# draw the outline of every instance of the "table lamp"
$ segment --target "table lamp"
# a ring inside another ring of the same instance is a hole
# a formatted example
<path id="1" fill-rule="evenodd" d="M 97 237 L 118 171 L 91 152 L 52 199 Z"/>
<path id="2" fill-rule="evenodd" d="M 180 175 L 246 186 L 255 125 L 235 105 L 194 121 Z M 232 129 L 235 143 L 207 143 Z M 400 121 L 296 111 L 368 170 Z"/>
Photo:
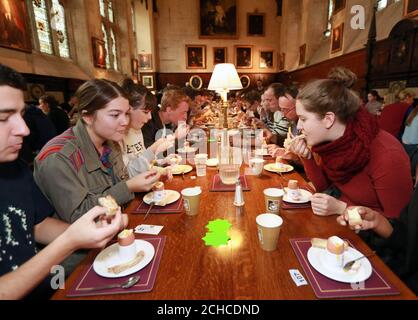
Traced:
<path id="1" fill-rule="evenodd" d="M 237 72 L 235 66 L 231 63 L 221 63 L 216 65 L 213 72 L 208 86 L 208 90 L 213 90 L 220 94 L 222 99 L 223 123 L 223 128 L 228 128 L 227 117 L 228 102 L 227 97 L 227 93 L 231 90 L 237 90 L 243 88 Z"/>

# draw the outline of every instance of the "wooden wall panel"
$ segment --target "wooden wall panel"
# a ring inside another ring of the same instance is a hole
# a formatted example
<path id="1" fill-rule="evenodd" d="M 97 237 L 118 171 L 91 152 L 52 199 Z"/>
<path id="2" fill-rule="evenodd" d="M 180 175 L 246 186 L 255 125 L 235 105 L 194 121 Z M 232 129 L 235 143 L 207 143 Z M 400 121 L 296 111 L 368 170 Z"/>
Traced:
<path id="1" fill-rule="evenodd" d="M 295 71 L 287 73 L 279 74 L 279 79 L 286 84 L 296 83 L 300 85 L 309 81 L 309 80 L 326 78 L 329 72 L 333 67 L 340 66 L 346 67 L 355 73 L 358 78 L 355 89 L 361 92 L 365 86 L 366 58 L 366 49 L 362 49 L 357 51 L 341 56 Z"/>

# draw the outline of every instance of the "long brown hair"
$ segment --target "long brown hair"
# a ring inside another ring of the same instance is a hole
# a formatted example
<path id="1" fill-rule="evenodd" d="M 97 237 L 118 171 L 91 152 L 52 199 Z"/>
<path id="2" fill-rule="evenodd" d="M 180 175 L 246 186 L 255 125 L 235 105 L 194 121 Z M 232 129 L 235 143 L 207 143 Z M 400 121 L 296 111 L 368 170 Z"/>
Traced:
<path id="1" fill-rule="evenodd" d="M 357 79 L 356 75 L 348 69 L 343 67 L 336 67 L 329 72 L 328 79 L 316 80 L 310 82 L 302 88 L 297 97 L 297 98 L 303 105 L 307 111 L 317 113 L 322 119 L 327 112 L 334 112 L 337 117 L 342 123 L 346 123 L 351 120 L 359 109 L 361 104 L 361 101 L 357 93 L 351 89 Z"/>
<path id="2" fill-rule="evenodd" d="M 129 98 L 129 102 L 131 106 L 134 110 L 139 108 L 144 105 L 145 96 L 147 95 L 148 89 L 143 85 L 139 84 L 135 84 L 132 79 L 128 78 L 125 78 L 122 83 L 122 87 L 128 96 Z"/>
<path id="3" fill-rule="evenodd" d="M 80 116 L 87 115 L 92 115 L 98 110 L 103 109 L 111 101 L 119 97 L 128 98 L 123 89 L 116 83 L 108 80 L 102 79 L 94 79 L 85 82 L 78 88 L 75 95 L 78 97 L 79 102 L 78 107 L 78 111 Z"/>

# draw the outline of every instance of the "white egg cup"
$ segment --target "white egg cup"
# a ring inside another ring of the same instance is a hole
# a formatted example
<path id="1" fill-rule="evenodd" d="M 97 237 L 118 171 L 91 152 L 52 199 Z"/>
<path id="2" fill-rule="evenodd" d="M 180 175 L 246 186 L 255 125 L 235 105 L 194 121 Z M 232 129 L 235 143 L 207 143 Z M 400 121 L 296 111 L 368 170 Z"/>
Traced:
<path id="1" fill-rule="evenodd" d="M 294 200 L 295 200 L 301 196 L 301 193 L 299 188 L 297 189 L 289 189 L 288 187 L 288 192 L 287 192 L 289 197 Z"/>
<path id="2" fill-rule="evenodd" d="M 162 201 L 165 197 L 166 193 L 165 194 L 165 190 L 160 190 L 158 191 L 154 191 L 153 196 L 153 200 L 154 202 L 158 202 Z"/>
<path id="3" fill-rule="evenodd" d="M 137 251 L 136 248 L 136 242 L 134 241 L 133 243 L 127 246 L 124 246 L 118 245 L 118 249 L 119 259 L 123 262 L 125 262 L 133 260 L 136 256 Z"/>
<path id="4" fill-rule="evenodd" d="M 325 249 L 324 258 L 324 260 L 327 266 L 331 268 L 338 269 L 342 269 L 344 265 L 344 256 L 345 256 L 344 252 L 340 254 L 336 254 L 332 253 L 327 249 Z"/>

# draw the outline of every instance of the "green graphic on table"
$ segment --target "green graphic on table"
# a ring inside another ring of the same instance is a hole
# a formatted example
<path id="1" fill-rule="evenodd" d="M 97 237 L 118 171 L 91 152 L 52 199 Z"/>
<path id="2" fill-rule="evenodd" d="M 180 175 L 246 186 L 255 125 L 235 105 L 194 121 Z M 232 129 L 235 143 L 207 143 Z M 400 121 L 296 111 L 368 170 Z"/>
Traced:
<path id="1" fill-rule="evenodd" d="M 209 222 L 206 226 L 209 230 L 206 234 L 202 239 L 205 243 L 206 246 L 218 247 L 222 245 L 227 245 L 229 240 L 231 239 L 229 235 L 229 231 L 232 226 L 227 220 L 217 219 Z"/>

